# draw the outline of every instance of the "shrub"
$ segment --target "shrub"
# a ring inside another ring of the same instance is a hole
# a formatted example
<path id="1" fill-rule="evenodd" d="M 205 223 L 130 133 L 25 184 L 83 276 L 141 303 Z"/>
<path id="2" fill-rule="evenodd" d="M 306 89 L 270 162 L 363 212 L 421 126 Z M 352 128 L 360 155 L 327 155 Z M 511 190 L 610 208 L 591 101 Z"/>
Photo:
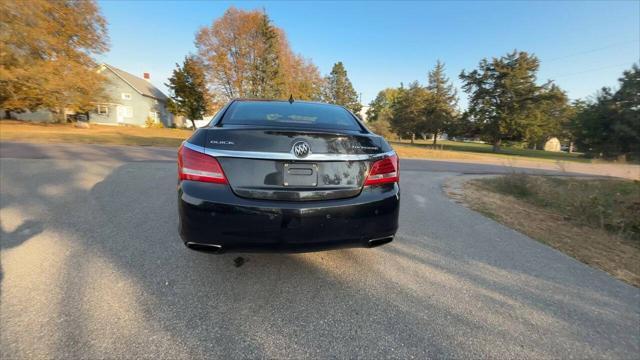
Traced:
<path id="1" fill-rule="evenodd" d="M 162 122 L 154 120 L 152 117 L 148 116 L 145 121 L 145 127 L 150 128 L 164 128 L 164 126 L 162 123 Z"/>
<path id="2" fill-rule="evenodd" d="M 536 176 L 513 173 L 508 175 L 482 180 L 485 186 L 492 191 L 520 198 L 527 202 L 558 213 L 571 222 L 585 226 L 602 229 L 625 236 L 632 239 L 640 240 L 640 182 L 636 181 L 565 178 Z"/>
<path id="3" fill-rule="evenodd" d="M 499 193 L 508 194 L 519 198 L 523 198 L 533 196 L 535 183 L 534 185 L 532 177 L 525 174 L 515 172 L 508 175 L 495 178 L 489 183 L 492 188 Z"/>

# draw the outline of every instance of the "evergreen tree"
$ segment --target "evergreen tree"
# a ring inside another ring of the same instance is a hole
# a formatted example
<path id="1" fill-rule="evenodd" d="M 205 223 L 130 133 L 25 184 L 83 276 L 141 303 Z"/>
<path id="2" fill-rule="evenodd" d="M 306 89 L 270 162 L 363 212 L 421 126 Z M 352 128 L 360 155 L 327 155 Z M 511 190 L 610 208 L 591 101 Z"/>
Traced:
<path id="1" fill-rule="evenodd" d="M 437 136 L 447 129 L 447 127 L 453 123 L 457 115 L 456 106 L 457 108 L 457 98 L 455 89 L 444 73 L 444 63 L 437 61 L 435 68 L 429 72 L 427 90 L 429 90 L 431 95 L 425 105 L 425 130 L 433 135 L 433 144 L 437 144 Z"/>
<path id="2" fill-rule="evenodd" d="M 410 84 L 408 88 L 400 87 L 394 101 L 391 106 L 392 115 L 390 121 L 391 129 L 397 134 L 401 136 L 410 136 L 413 144 L 416 135 L 425 131 L 425 104 L 429 99 L 430 93 L 416 81 Z"/>
<path id="3" fill-rule="evenodd" d="M 210 97 L 206 85 L 204 70 L 201 62 L 194 56 L 185 57 L 182 67 L 177 63 L 169 82 L 165 85 L 169 88 L 170 98 L 168 105 L 169 110 L 176 115 L 181 115 L 187 117 L 192 123 L 194 131 L 196 129 L 195 120 L 203 118 L 208 108 Z"/>
<path id="4" fill-rule="evenodd" d="M 620 89 L 615 92 L 609 88 L 603 88 L 594 102 L 583 104 L 575 119 L 575 131 L 576 143 L 581 150 L 594 155 L 601 155 L 607 157 L 620 156 L 625 158 L 629 156 L 640 160 L 640 68 L 635 63 L 630 70 L 625 71 L 620 79 Z"/>
<path id="5" fill-rule="evenodd" d="M 547 140 L 552 137 L 557 137 L 561 140 L 572 142 L 570 134 L 567 130 L 573 114 L 573 109 L 569 102 L 567 95 L 556 84 L 551 84 L 551 86 L 541 90 L 537 104 L 530 110 L 529 117 L 533 119 L 530 126 L 523 130 L 523 138 L 531 148 L 542 148 Z"/>
<path id="6" fill-rule="evenodd" d="M 323 92 L 323 100 L 329 103 L 341 105 L 352 111 L 355 114 L 359 114 L 362 107 L 358 100 L 358 96 L 351 82 L 348 77 L 347 72 L 341 61 L 337 63 L 335 63 L 329 76 L 325 80 L 325 88 Z"/>
<path id="7" fill-rule="evenodd" d="M 258 30 L 259 42 L 259 48 L 256 55 L 256 59 L 253 70 L 250 75 L 251 87 L 249 96 L 259 98 L 275 99 L 283 97 L 284 86 L 280 71 L 280 60 L 279 51 L 280 47 L 277 29 L 272 25 L 268 15 L 263 14 Z"/>
<path id="8" fill-rule="evenodd" d="M 544 98 L 540 95 L 550 87 L 549 83 L 540 86 L 536 84 L 536 73 L 539 67 L 539 62 L 536 57 L 525 52 L 514 51 L 500 58 L 494 58 L 490 61 L 485 58 L 480 62 L 478 68 L 468 73 L 462 71 L 459 78 L 464 82 L 463 88 L 469 95 L 469 115 L 478 123 L 483 135 L 492 142 L 494 151 L 499 151 L 502 140 L 521 140 L 525 138 L 529 130 L 536 125 L 540 118 L 530 115 Z"/>
<path id="9" fill-rule="evenodd" d="M 614 141 L 617 145 L 617 153 L 625 156 L 630 155 L 640 160 L 640 68 L 637 64 L 633 64 L 630 70 L 624 71 L 623 76 L 619 78 L 620 88 L 614 95 L 614 100 L 616 104 L 617 114 L 616 121 L 614 127 Z"/>

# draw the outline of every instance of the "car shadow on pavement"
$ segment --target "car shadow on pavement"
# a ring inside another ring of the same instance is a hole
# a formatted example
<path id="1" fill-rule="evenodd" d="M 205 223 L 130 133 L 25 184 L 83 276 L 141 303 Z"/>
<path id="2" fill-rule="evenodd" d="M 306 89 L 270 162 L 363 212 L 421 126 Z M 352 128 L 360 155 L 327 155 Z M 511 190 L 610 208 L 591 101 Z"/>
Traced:
<path id="1" fill-rule="evenodd" d="M 619 299 L 628 294 L 608 294 L 543 275 L 529 275 L 481 257 L 466 259 L 442 249 L 437 234 L 416 235 L 401 230 L 395 242 L 377 249 L 356 249 L 300 254 L 229 254 L 215 255 L 191 251 L 183 246 L 177 232 L 176 185 L 174 164 L 145 162 L 114 165 L 79 163 L 56 164 L 45 169 L 39 162 L 3 175 L 22 198 L 12 205 L 21 207 L 65 243 L 54 279 L 37 285 L 52 288 L 51 299 L 33 299 L 14 289 L 20 279 L 2 284 L 14 302 L 35 303 L 46 300 L 47 307 L 34 306 L 41 312 L 27 319 L 43 318 L 40 328 L 26 322 L 12 333 L 34 349 L 29 353 L 46 357 L 157 357 L 166 358 L 241 357 L 245 358 L 360 357 L 541 357 L 625 355 L 624 349 L 615 350 L 616 338 L 600 344 L 604 349 L 589 344 L 595 334 L 575 328 L 593 322 L 628 333 L 630 319 L 621 318 Z M 239 268 L 233 264 L 238 255 L 248 260 Z M 2 319 L 14 320 L 21 316 L 4 313 Z"/>
<path id="2" fill-rule="evenodd" d="M 41 222 L 31 220 L 27 220 L 21 224 L 15 229 L 11 231 L 5 231 L 0 220 L 0 253 L 7 250 L 20 245 L 22 243 L 39 234 L 44 230 Z M 1 297 L 2 286 L 2 282 L 4 275 L 2 267 L 2 261 L 0 261 L 0 295 Z M 0 203 L 0 208 L 4 208 L 4 204 Z"/>

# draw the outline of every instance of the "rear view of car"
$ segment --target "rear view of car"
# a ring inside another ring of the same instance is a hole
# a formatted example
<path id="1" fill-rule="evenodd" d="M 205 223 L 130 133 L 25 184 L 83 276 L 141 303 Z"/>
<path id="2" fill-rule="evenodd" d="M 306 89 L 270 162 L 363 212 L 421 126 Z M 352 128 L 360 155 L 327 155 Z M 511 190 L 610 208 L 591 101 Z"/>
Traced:
<path id="1" fill-rule="evenodd" d="M 372 247 L 391 242 L 398 226 L 399 202 L 399 158 L 384 139 L 370 132 L 348 111 L 340 106 L 307 102 L 235 100 L 220 111 L 207 127 L 198 129 L 179 149 L 178 160 L 180 234 L 186 245 L 194 249 L 214 251 L 309 251 L 343 247 Z"/>

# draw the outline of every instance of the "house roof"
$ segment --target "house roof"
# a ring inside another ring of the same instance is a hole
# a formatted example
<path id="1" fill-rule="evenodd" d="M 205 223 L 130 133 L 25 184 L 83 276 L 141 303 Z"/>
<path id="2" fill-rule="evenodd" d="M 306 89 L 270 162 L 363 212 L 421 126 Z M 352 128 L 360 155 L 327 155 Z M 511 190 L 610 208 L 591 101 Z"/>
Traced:
<path id="1" fill-rule="evenodd" d="M 160 100 L 165 101 L 167 100 L 167 96 L 154 86 L 150 82 L 146 80 L 129 73 L 123 70 L 119 69 L 107 64 L 103 64 L 104 67 L 110 70 L 117 76 L 127 83 L 132 87 L 139 93 L 144 96 L 146 96 Z"/>

